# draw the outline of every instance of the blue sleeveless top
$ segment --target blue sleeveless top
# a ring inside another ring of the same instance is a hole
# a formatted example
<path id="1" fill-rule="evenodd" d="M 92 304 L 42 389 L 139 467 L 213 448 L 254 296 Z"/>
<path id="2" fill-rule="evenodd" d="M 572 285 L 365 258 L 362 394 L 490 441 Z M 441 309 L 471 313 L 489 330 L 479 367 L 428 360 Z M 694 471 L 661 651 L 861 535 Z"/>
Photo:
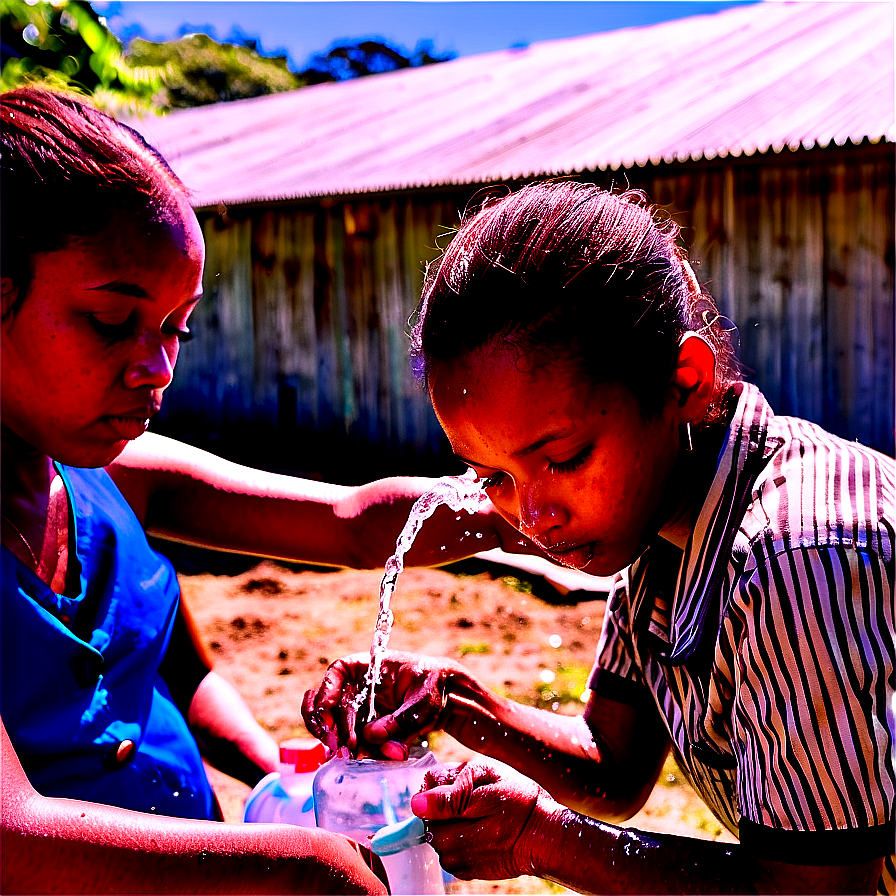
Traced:
<path id="1" fill-rule="evenodd" d="M 179 600 L 179 586 L 171 563 L 151 549 L 139 521 L 104 469 L 80 469 L 57 464 L 68 494 L 75 531 L 75 554 L 80 565 L 80 593 L 72 598 L 56 594 L 7 548 L 2 549 L 2 604 L 0 608 L 0 714 L 28 778 L 37 791 L 46 796 L 82 799 L 141 811 L 188 818 L 216 819 L 216 803 L 195 741 L 157 670 L 167 648 Z"/>

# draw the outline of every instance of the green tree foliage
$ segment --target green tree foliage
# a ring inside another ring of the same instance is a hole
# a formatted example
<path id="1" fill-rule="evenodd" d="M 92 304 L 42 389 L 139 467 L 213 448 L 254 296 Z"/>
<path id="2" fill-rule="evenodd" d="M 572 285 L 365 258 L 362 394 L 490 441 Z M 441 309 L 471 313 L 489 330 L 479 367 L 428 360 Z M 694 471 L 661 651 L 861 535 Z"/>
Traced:
<path id="1" fill-rule="evenodd" d="M 269 57 L 261 55 L 251 46 L 217 42 L 204 34 L 195 34 L 172 41 L 155 44 L 139 37 L 130 42 L 125 55 L 128 62 L 136 68 L 161 68 L 163 85 L 158 101 L 163 108 L 184 108 L 258 96 L 295 89 L 306 83 L 288 68 L 288 59 L 284 56 Z"/>
<path id="2" fill-rule="evenodd" d="M 306 83 L 311 84 L 339 81 L 406 68 L 439 63 L 455 58 L 453 53 L 435 53 L 432 41 L 420 41 L 413 52 L 406 55 L 399 49 L 390 45 L 383 40 L 371 38 L 353 43 L 338 42 L 325 53 L 313 55 L 308 68 L 299 73 Z"/>
<path id="3" fill-rule="evenodd" d="M 431 41 L 420 41 L 412 53 L 393 46 L 378 38 L 336 43 L 328 52 L 313 56 L 309 68 L 298 74 L 290 70 L 286 56 L 263 56 L 254 40 L 239 35 L 230 42 L 219 42 L 201 32 L 162 44 L 135 37 L 126 50 L 88 3 L 77 0 L 2 0 L 0 15 L 2 30 L 2 90 L 25 82 L 40 81 L 92 93 L 99 105 L 114 113 L 151 107 L 161 111 L 260 96 L 313 84 L 343 80 L 445 61 L 454 56 L 435 52 Z"/>
<path id="4" fill-rule="evenodd" d="M 2 35 L 2 90 L 21 84 L 38 81 L 93 94 L 100 105 L 121 108 L 147 107 L 161 84 L 161 70 L 151 67 L 135 67 L 124 61 L 121 44 L 88 3 L 74 0 L 55 0 L 51 2 L 22 2 L 18 0 L 4 0 L 0 6 L 0 31 Z"/>

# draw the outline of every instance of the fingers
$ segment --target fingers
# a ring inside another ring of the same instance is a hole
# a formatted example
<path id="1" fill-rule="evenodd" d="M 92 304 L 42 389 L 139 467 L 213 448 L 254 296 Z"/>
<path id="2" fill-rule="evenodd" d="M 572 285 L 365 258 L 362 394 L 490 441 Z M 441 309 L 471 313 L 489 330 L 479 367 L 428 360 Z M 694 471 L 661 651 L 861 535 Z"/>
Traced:
<path id="1" fill-rule="evenodd" d="M 326 743 L 332 752 L 345 745 L 354 756 L 357 745 L 356 725 L 358 714 L 358 696 L 363 690 L 368 658 L 366 654 L 358 654 L 338 660 L 331 664 L 317 689 L 306 692 L 302 705 L 302 714 L 306 725 L 311 733 Z"/>
<path id="2" fill-rule="evenodd" d="M 444 671 L 437 661 L 402 657 L 396 654 L 393 662 L 384 663 L 382 681 L 376 694 L 393 705 L 401 700 L 400 705 L 366 725 L 363 732 L 364 738 L 374 744 L 384 744 L 389 741 L 403 743 L 417 736 L 425 734 L 437 727 L 445 704 L 444 682 L 445 678 Z M 383 706 L 378 698 L 377 708 L 385 709 L 389 703 Z"/>
<path id="3" fill-rule="evenodd" d="M 491 814 L 500 808 L 501 794 L 492 786 L 500 780 L 496 771 L 490 767 L 475 763 L 468 763 L 456 769 L 449 769 L 438 775 L 427 776 L 427 782 L 438 780 L 444 782 L 412 796 L 411 808 L 415 815 L 431 821 L 482 817 Z"/>
<path id="4" fill-rule="evenodd" d="M 318 688 L 306 693 L 302 705 L 302 713 L 308 730 L 331 748 L 347 746 L 352 755 L 357 755 L 359 741 L 376 748 L 386 757 L 392 759 L 407 759 L 406 743 L 437 728 L 445 707 L 446 685 L 451 669 L 450 661 L 390 652 L 383 662 L 381 680 L 376 687 L 376 709 L 378 717 L 364 725 L 367 701 L 359 697 L 364 691 L 369 658 L 366 654 L 357 654 L 338 660 L 331 664 Z"/>

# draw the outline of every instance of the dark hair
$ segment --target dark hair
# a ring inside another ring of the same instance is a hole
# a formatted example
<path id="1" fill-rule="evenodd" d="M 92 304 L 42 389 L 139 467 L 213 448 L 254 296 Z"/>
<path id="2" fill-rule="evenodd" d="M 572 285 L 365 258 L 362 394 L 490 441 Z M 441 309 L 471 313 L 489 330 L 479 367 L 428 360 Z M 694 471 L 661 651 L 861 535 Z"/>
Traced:
<path id="1" fill-rule="evenodd" d="M 4 276 L 11 277 L 19 288 L 18 307 L 27 292 L 31 277 L 30 258 L 34 253 L 62 248 L 70 238 L 95 234 L 107 226 L 116 208 L 148 216 L 149 221 L 167 220 L 172 212 L 172 193 L 187 195 L 186 189 L 161 156 L 136 131 L 104 114 L 78 95 L 36 87 L 22 87 L 0 95 L 0 115 L 2 119 L 2 171 L 0 183 L 3 198 L 2 257 Z"/>
<path id="2" fill-rule="evenodd" d="M 422 296 L 411 331 L 412 368 L 425 384 L 432 361 L 451 360 L 486 344 L 500 342 L 524 352 L 537 348 L 548 357 L 572 356 L 595 382 L 622 382 L 632 390 L 646 415 L 657 412 L 673 370 L 681 337 L 691 329 L 705 338 L 716 355 L 715 397 L 705 422 L 718 418 L 720 397 L 738 376 L 730 337 L 710 296 L 702 292 L 677 242 L 679 227 L 670 219 L 662 220 L 640 191 L 612 193 L 590 184 L 564 181 L 532 184 L 500 198 L 492 198 L 465 220 L 440 258 L 428 266 Z"/>

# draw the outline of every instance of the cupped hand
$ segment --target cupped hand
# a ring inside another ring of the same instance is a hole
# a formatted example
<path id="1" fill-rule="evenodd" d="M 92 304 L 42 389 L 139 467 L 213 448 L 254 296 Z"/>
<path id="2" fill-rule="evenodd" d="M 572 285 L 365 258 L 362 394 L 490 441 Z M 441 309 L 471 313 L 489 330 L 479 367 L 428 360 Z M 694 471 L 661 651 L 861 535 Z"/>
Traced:
<path id="1" fill-rule="evenodd" d="M 541 852 L 558 849 L 560 830 L 554 835 L 550 819 L 555 803 L 538 784 L 509 768 L 482 761 L 477 761 L 426 775 L 426 789 L 412 798 L 411 810 L 427 822 L 428 839 L 439 854 L 442 867 L 461 879 L 496 880 L 514 878 L 524 874 L 538 874 Z"/>
<path id="2" fill-rule="evenodd" d="M 375 717 L 368 722 L 368 699 L 357 699 L 364 690 L 369 658 L 367 653 L 350 655 L 332 663 L 319 686 L 306 692 L 302 706 L 303 719 L 310 732 L 328 745 L 332 754 L 345 750 L 352 756 L 362 754 L 383 755 L 391 759 L 404 759 L 408 756 L 407 742 L 440 728 L 452 679 L 464 670 L 449 659 L 390 651 L 384 657 L 381 680 L 375 690 Z"/>

